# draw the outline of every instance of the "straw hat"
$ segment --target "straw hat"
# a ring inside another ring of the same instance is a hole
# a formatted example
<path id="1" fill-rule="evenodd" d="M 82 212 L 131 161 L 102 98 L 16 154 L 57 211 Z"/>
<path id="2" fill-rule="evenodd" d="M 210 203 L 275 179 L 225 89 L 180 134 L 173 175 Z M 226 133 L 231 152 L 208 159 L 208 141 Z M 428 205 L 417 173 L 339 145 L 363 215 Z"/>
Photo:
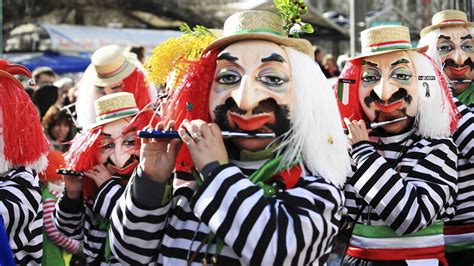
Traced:
<path id="1" fill-rule="evenodd" d="M 96 50 L 93 54 L 91 58 L 92 65 L 94 66 L 95 77 L 93 80 L 94 85 L 99 86 L 107 86 L 118 82 L 129 76 L 136 68 L 135 64 L 127 58 L 124 54 L 124 50 L 120 46 L 116 45 L 107 45 Z"/>
<path id="2" fill-rule="evenodd" d="M 119 92 L 117 93 L 110 94 L 101 97 L 94 102 L 95 107 L 96 119 L 96 123 L 92 124 L 87 128 L 93 128 L 118 120 L 130 116 L 135 115 L 139 110 L 136 104 L 133 94 L 126 92 Z"/>
<path id="3" fill-rule="evenodd" d="M 209 45 L 206 51 L 216 47 L 221 48 L 242 40 L 263 40 L 273 42 L 285 46 L 291 47 L 312 57 L 313 57 L 313 50 L 310 42 L 304 39 L 289 38 L 283 28 L 284 24 L 279 15 L 270 12 L 250 10 L 251 11 L 243 11 L 232 15 L 225 21 L 223 31 L 223 37 L 218 39 Z"/>
<path id="4" fill-rule="evenodd" d="M 445 10 L 435 14 L 432 18 L 432 25 L 426 27 L 421 30 L 420 35 L 422 38 L 427 34 L 435 29 L 447 27 L 466 26 L 470 27 L 474 27 L 474 22 L 468 22 L 466 13 L 458 10 Z"/>
<path id="5" fill-rule="evenodd" d="M 377 55 L 386 53 L 398 51 L 405 51 L 414 50 L 423 53 L 427 50 L 428 46 L 425 46 L 416 48 L 412 48 L 411 43 L 410 35 L 408 27 L 396 25 L 384 25 L 382 26 L 378 26 L 367 29 L 361 32 L 361 50 L 362 48 L 361 55 L 350 59 L 360 58 L 364 57 Z"/>

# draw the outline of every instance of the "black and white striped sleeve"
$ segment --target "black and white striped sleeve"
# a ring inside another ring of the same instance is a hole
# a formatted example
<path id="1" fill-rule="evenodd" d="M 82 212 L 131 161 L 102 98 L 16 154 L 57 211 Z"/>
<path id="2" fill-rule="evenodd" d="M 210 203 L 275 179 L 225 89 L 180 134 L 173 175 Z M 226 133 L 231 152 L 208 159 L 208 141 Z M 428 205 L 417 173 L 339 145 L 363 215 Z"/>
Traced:
<path id="1" fill-rule="evenodd" d="M 66 192 L 64 192 L 61 197 L 58 201 L 54 212 L 55 224 L 58 230 L 68 237 L 75 239 L 81 240 L 83 236 L 83 230 L 85 211 L 84 201 L 81 196 L 80 200 L 75 200 L 68 198 Z"/>
<path id="2" fill-rule="evenodd" d="M 438 139 L 422 140 L 416 143 L 413 148 L 408 151 L 403 159 L 408 161 L 419 160 L 411 169 L 404 169 L 403 161 L 399 165 L 403 176 L 393 169 L 386 159 L 377 153 L 374 147 L 367 141 L 360 142 L 354 145 L 352 154 L 357 166 L 357 170 L 348 182 L 354 189 L 375 211 L 398 235 L 403 235 L 418 231 L 429 225 L 439 215 L 443 212 L 457 191 L 457 152 L 456 147 L 451 139 Z"/>
<path id="3" fill-rule="evenodd" d="M 160 192 L 164 192 L 164 186 L 149 179 L 135 172 L 125 190 L 116 205 L 111 216 L 111 222 L 109 234 L 110 237 L 111 249 L 115 256 L 122 264 L 139 265 L 143 265 L 156 262 L 158 256 L 157 251 L 163 237 L 166 219 L 171 205 L 169 201 L 161 205 L 162 199 Z M 138 188 L 147 190 L 144 197 L 154 197 L 155 206 L 150 206 L 142 201 L 137 200 L 136 192 Z"/>
<path id="4" fill-rule="evenodd" d="M 464 104 L 454 98 L 453 99 L 456 105 L 461 116 L 457 126 L 457 130 L 453 135 L 453 139 L 458 148 L 459 152 L 462 154 L 465 159 L 469 160 L 470 163 L 474 163 L 474 113 L 467 108 Z"/>
<path id="5" fill-rule="evenodd" d="M 343 201 L 342 191 L 333 185 L 326 182 L 321 178 L 311 176 L 302 178 L 294 188 L 278 192 L 273 196 L 265 197 L 262 189 L 250 181 L 241 171 L 238 167 L 228 164 L 215 169 L 210 176 L 206 179 L 193 198 L 192 205 L 195 215 L 199 218 L 238 255 L 244 264 L 257 265 L 269 265 L 280 264 L 305 265 L 313 263 L 318 263 L 318 259 L 330 252 L 332 239 L 336 235 L 341 217 L 340 212 Z"/>
<path id="6" fill-rule="evenodd" d="M 41 196 L 38 177 L 33 170 L 22 167 L 11 171 L 5 176 L 0 179 L 0 215 L 2 216 L 12 250 L 15 254 L 17 264 L 26 265 L 35 265 L 41 263 L 42 249 L 42 213 Z"/>
<path id="7" fill-rule="evenodd" d="M 123 193 L 125 189 L 117 180 L 111 179 L 100 186 L 98 190 L 99 191 L 94 202 L 93 209 L 94 213 L 99 213 L 103 217 L 109 219 L 113 209 L 115 206 L 118 200 Z"/>

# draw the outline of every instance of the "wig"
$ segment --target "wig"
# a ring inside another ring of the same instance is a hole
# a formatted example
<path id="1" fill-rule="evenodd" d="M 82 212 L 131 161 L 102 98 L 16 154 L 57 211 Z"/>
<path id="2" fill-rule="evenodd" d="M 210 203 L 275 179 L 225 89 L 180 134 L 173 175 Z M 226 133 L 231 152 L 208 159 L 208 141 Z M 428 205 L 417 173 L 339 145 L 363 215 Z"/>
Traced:
<path id="1" fill-rule="evenodd" d="M 0 111 L 3 121 L 1 125 L 3 129 L 3 139 L 0 139 L 0 172 L 5 172 L 10 169 L 24 166 L 29 167 L 39 172 L 43 171 L 47 165 L 47 160 L 46 155 L 48 152 L 49 146 L 46 138 L 43 133 L 40 123 L 40 117 L 37 109 L 24 89 L 22 85 L 13 75 L 22 74 L 31 77 L 30 72 L 24 67 L 17 65 L 10 65 L 6 60 L 0 60 Z"/>

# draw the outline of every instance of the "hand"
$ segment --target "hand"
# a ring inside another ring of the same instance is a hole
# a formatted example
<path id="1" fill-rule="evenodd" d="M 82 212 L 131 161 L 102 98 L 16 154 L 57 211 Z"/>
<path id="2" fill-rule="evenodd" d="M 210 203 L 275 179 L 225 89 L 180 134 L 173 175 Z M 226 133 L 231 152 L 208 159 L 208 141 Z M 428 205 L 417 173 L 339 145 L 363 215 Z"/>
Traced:
<path id="1" fill-rule="evenodd" d="M 181 141 L 180 139 L 142 139 L 142 142 L 140 152 L 140 166 L 146 175 L 150 176 L 155 182 L 166 183 L 170 177 L 175 165 L 176 157 L 180 147 Z M 175 126 L 174 121 L 171 121 L 165 129 L 164 125 L 161 121 L 155 128 L 156 130 L 172 130 Z M 143 130 L 149 129 L 147 127 Z"/>
<path id="2" fill-rule="evenodd" d="M 84 175 L 90 178 L 95 181 L 96 185 L 99 187 L 104 183 L 112 178 L 111 174 L 107 168 L 104 165 L 100 164 L 95 166 L 94 166 L 90 169 L 86 171 L 84 171 Z"/>
<path id="3" fill-rule="evenodd" d="M 74 200 L 78 200 L 80 197 L 82 193 L 83 182 L 83 178 L 82 176 L 78 176 L 64 175 L 64 179 L 66 194 L 68 198 Z"/>
<path id="4" fill-rule="evenodd" d="M 358 121 L 354 120 L 351 122 L 348 118 L 344 118 L 344 121 L 346 125 L 349 132 L 348 136 L 350 141 L 352 145 L 361 141 L 366 141 L 370 140 L 368 135 L 370 131 L 366 127 L 364 120 L 360 120 Z"/>
<path id="5" fill-rule="evenodd" d="M 192 157 L 195 167 L 200 171 L 206 164 L 216 161 L 228 161 L 228 157 L 221 133 L 220 128 L 214 123 L 207 123 L 202 120 L 194 120 L 192 121 L 184 120 L 178 132 L 181 138 L 188 148 Z"/>

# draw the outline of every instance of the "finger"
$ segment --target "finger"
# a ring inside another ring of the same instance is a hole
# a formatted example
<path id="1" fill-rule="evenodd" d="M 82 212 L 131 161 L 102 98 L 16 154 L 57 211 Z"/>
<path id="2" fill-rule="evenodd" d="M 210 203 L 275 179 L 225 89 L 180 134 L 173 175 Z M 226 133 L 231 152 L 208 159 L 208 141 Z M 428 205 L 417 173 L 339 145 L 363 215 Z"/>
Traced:
<path id="1" fill-rule="evenodd" d="M 161 121 L 157 123 L 155 127 L 155 130 L 164 130 L 165 127 L 164 122 Z"/>
<path id="2" fill-rule="evenodd" d="M 191 122 L 185 121 L 187 122 L 183 122 L 182 126 L 185 128 L 188 133 L 189 136 L 193 138 L 193 140 L 197 143 L 203 136 L 197 125 Z"/>
<path id="3" fill-rule="evenodd" d="M 96 177 L 96 173 L 93 172 L 89 170 L 88 171 L 84 171 L 84 175 L 92 179 L 95 179 Z"/>
<path id="4" fill-rule="evenodd" d="M 176 158 L 177 155 L 182 143 L 181 139 L 174 139 L 169 142 L 169 146 L 168 150 L 171 158 Z"/>
<path id="5" fill-rule="evenodd" d="M 174 120 L 170 120 L 167 125 L 165 129 L 165 130 L 169 131 L 174 129 L 176 126 L 176 124 Z"/>
<path id="6" fill-rule="evenodd" d="M 189 147 L 191 147 L 195 145 L 195 143 L 191 136 L 190 136 L 186 130 L 183 127 L 178 130 L 178 133 L 182 141 Z"/>
<path id="7" fill-rule="evenodd" d="M 344 118 L 343 120 L 347 127 L 350 127 L 348 126 L 352 124 L 351 123 L 349 119 L 348 118 Z"/>
<path id="8" fill-rule="evenodd" d="M 358 122 L 358 126 L 362 129 L 366 129 L 366 124 L 364 120 L 359 120 Z"/>
<path id="9" fill-rule="evenodd" d="M 203 123 L 199 123 L 198 127 L 204 139 L 205 138 L 212 138 L 214 135 L 211 130 L 211 129 L 208 124 L 203 121 L 201 122 Z"/>
<path id="10" fill-rule="evenodd" d="M 208 123 L 210 130 L 214 136 L 221 138 L 219 139 L 223 139 L 222 137 L 222 133 L 220 127 L 215 123 L 210 123 L 209 125 Z"/>

